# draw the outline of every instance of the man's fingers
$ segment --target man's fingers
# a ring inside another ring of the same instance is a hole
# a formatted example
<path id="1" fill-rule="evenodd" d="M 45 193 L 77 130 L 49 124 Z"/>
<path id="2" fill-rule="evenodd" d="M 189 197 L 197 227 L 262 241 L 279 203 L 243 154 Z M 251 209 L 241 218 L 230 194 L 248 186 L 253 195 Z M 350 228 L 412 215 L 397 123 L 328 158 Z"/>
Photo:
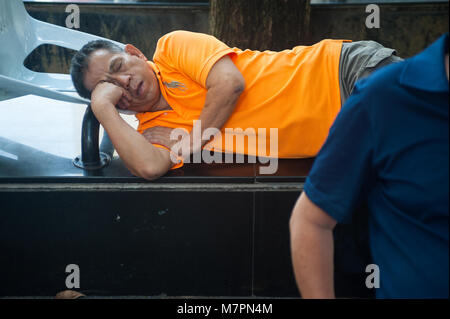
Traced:
<path id="1" fill-rule="evenodd" d="M 188 133 L 187 135 L 183 135 L 182 139 L 181 140 L 181 148 L 178 149 L 178 155 L 181 157 L 185 156 L 183 155 L 189 156 L 192 152 L 191 148 L 190 137 Z"/>
<path id="2" fill-rule="evenodd" d="M 146 132 L 148 132 L 152 134 L 158 134 L 162 136 L 167 136 L 168 139 L 170 139 L 170 136 L 172 129 L 170 128 L 160 126 L 156 126 L 151 128 L 150 128 L 145 131 Z"/>
<path id="3" fill-rule="evenodd" d="M 177 136 L 178 139 L 171 139 L 170 136 L 173 129 L 167 127 L 157 126 L 148 129 L 143 132 L 144 137 L 150 142 L 163 145 L 169 148 L 171 148 L 175 143 L 179 142 L 182 138 L 181 136 Z"/>
<path id="4" fill-rule="evenodd" d="M 123 93 L 123 90 L 119 87 L 111 83 L 103 81 L 96 85 L 91 95 L 91 104 L 96 105 L 98 101 L 99 102 L 109 101 L 110 102 L 114 105 L 118 105 L 118 101 L 119 101 Z"/>
<path id="5" fill-rule="evenodd" d="M 143 135 L 149 142 L 154 143 L 163 144 L 164 142 L 164 137 L 161 136 L 161 135 L 154 132 L 152 132 L 148 130 L 147 130 L 145 131 L 144 131 Z"/>
<path id="6" fill-rule="evenodd" d="M 147 141 L 154 144 L 159 144 L 164 146 L 170 149 L 178 141 L 172 140 L 170 138 L 170 134 L 168 134 L 169 131 L 161 127 L 162 128 L 153 128 L 146 130 L 143 134 Z"/>
<path id="7" fill-rule="evenodd" d="M 161 138 L 160 140 L 158 137 L 153 136 L 148 139 L 151 143 L 162 144 Z"/>
<path id="8" fill-rule="evenodd" d="M 119 100 L 119 101 L 116 106 L 120 109 L 125 109 L 125 107 L 122 101 L 123 100 Z"/>
<path id="9" fill-rule="evenodd" d="M 127 109 L 129 106 L 129 104 L 125 99 L 121 98 L 118 103 L 117 106 L 121 109 Z"/>
<path id="10" fill-rule="evenodd" d="M 130 100 L 127 100 L 126 97 L 124 98 L 122 98 L 122 100 L 124 104 L 127 108 L 130 106 Z"/>
<path id="11" fill-rule="evenodd" d="M 145 131 L 144 131 L 142 135 L 148 140 L 150 141 L 150 140 L 153 136 L 151 132 L 148 132 L 147 130 Z"/>
<path id="12" fill-rule="evenodd" d="M 132 98 L 131 94 L 126 90 L 123 90 L 123 97 L 128 103 L 131 102 Z"/>

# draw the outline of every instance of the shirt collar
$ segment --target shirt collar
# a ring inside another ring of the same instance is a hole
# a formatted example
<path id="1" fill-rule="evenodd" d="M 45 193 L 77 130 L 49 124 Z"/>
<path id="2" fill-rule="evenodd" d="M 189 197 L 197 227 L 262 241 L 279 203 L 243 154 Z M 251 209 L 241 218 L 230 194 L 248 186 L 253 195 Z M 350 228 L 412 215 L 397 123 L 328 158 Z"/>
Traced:
<path id="1" fill-rule="evenodd" d="M 447 33 L 443 35 L 426 49 L 417 55 L 405 61 L 406 65 L 404 68 L 400 78 L 400 83 L 404 85 L 409 86 L 423 90 L 434 92 L 449 92 L 449 82 L 446 75 L 444 58 L 445 60 L 445 55 L 448 51 L 449 38 L 449 34 Z"/>

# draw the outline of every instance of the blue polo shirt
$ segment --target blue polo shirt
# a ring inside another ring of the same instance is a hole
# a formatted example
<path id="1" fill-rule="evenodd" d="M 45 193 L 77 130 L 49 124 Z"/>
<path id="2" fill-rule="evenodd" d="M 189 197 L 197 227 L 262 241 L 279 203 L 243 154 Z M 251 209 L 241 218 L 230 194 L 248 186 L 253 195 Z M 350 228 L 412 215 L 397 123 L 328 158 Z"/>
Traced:
<path id="1" fill-rule="evenodd" d="M 330 130 L 329 136 L 318 155 L 303 188 L 309 199 L 339 222 L 350 222 L 356 206 L 364 200 L 370 208 L 369 224 L 369 236 L 372 257 L 380 272 L 380 287 L 376 289 L 376 298 L 449 298 L 449 83 L 446 75 L 444 58 L 448 48 L 449 38 L 447 33 L 421 53 L 402 62 L 392 64 L 375 72 L 369 77 L 358 82 L 351 96 L 343 107 Z"/>

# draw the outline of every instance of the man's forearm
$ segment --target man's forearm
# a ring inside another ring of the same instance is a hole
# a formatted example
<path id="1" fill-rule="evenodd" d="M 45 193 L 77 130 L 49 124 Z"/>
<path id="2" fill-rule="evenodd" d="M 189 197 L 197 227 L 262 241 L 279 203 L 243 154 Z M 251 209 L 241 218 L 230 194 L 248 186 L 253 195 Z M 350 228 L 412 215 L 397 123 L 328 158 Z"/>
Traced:
<path id="1" fill-rule="evenodd" d="M 332 232 L 327 230 L 313 229 L 301 229 L 292 239 L 294 243 L 292 247 L 294 269 L 296 280 L 303 298 L 334 298 L 333 271 L 333 243 Z"/>
<path id="2" fill-rule="evenodd" d="M 208 128 L 216 128 L 220 130 L 227 121 L 231 115 L 242 92 L 243 88 L 231 86 L 229 87 L 218 87 L 210 88 L 207 93 L 205 103 L 199 118 L 201 122 L 202 132 Z M 202 141 L 202 146 L 208 141 Z"/>
<path id="3" fill-rule="evenodd" d="M 202 122 L 202 126 L 207 127 L 214 127 L 220 129 L 230 117 L 242 92 L 241 88 L 235 88 L 231 87 L 227 88 L 219 88 L 215 87 L 208 90 L 204 107 L 199 118 Z"/>
<path id="4" fill-rule="evenodd" d="M 291 253 L 295 276 L 300 292 L 303 298 L 335 298 L 334 289 L 334 264 L 333 255 L 334 247 L 333 242 L 332 229 L 328 225 L 324 227 L 315 223 L 308 219 L 308 214 L 301 210 L 309 209 L 303 202 L 306 200 L 304 196 L 298 202 L 295 208 L 290 222 L 291 240 Z"/>
<path id="5" fill-rule="evenodd" d="M 122 160 L 131 172 L 136 175 L 148 179 L 154 179 L 164 174 L 170 167 L 170 163 L 160 150 L 149 143 L 146 139 L 123 120 L 113 105 L 109 103 L 105 103 L 102 105 L 93 105 L 92 107 L 94 114 L 107 132 L 114 146 Z"/>
<path id="6" fill-rule="evenodd" d="M 245 88 L 245 80 L 241 73 L 234 64 L 229 56 L 224 56 L 214 64 L 210 71 L 206 80 L 206 86 L 207 92 L 204 106 L 199 118 L 201 122 L 202 132 L 209 128 L 215 128 L 220 130 L 228 120 L 232 113 L 240 96 Z M 191 136 L 191 145 L 194 146 L 193 152 L 198 151 L 207 141 L 202 141 L 201 146 L 193 142 L 193 136 Z"/>

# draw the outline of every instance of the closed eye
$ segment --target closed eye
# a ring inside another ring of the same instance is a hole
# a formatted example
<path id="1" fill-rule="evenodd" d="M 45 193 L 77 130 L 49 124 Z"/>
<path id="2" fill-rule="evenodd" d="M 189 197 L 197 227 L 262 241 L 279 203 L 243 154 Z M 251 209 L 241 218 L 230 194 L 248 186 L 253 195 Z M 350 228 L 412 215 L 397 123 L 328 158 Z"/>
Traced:
<path id="1" fill-rule="evenodd" d="M 110 65 L 109 70 L 110 73 L 114 73 L 119 72 L 122 67 L 123 61 L 123 59 L 121 58 L 117 58 L 113 60 Z"/>
<path id="2" fill-rule="evenodd" d="M 122 60 L 119 61 L 121 62 L 119 62 L 117 67 L 116 68 L 116 72 L 119 72 L 121 70 L 123 62 L 122 64 Z"/>

